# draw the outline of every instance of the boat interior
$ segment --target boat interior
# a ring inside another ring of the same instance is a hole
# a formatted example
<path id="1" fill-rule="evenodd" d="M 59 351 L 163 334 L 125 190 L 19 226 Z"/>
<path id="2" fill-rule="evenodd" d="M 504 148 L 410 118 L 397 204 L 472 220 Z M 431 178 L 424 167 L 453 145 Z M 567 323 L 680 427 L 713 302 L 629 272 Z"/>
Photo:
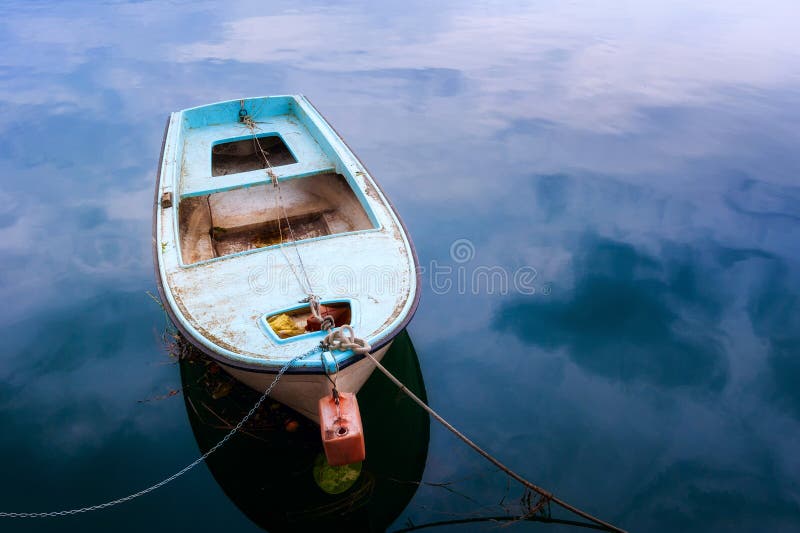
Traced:
<path id="1" fill-rule="evenodd" d="M 372 224 L 364 208 L 345 178 L 334 172 L 283 181 L 279 189 L 270 184 L 249 187 L 185 198 L 180 203 L 179 218 L 180 246 L 184 265 L 242 252 L 288 242 L 373 228 Z"/>
<path id="2" fill-rule="evenodd" d="M 186 111 L 183 117 L 181 152 L 178 216 L 178 229 L 182 263 L 188 265 L 278 244 L 374 228 L 376 224 L 369 208 L 353 188 L 353 182 L 338 167 L 336 154 L 322 140 L 316 125 L 287 97 L 224 103 Z M 240 112 L 244 112 L 253 120 L 240 121 Z"/>
<path id="3" fill-rule="evenodd" d="M 284 339 L 322 330 L 320 321 L 312 315 L 310 306 L 306 305 L 291 310 L 281 311 L 270 315 L 265 318 L 267 324 L 279 338 Z M 320 313 L 322 317 L 332 317 L 335 327 L 350 323 L 352 318 L 352 312 L 349 302 L 330 302 L 320 306 Z"/>

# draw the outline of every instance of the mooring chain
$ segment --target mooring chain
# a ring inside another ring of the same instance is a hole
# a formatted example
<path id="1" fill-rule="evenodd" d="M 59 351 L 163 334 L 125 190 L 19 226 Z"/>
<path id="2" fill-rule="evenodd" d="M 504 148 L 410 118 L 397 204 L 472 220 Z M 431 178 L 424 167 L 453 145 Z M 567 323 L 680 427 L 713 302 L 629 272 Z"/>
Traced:
<path id="1" fill-rule="evenodd" d="M 275 378 L 255 404 L 233 429 L 228 432 L 219 442 L 202 455 L 179 471 L 151 486 L 130 495 L 100 504 L 86 507 L 66 510 L 46 512 L 0 512 L 0 518 L 43 518 L 69 516 L 104 509 L 127 502 L 152 492 L 185 474 L 206 459 L 221 447 L 241 429 L 260 407 L 272 391 L 288 368 L 296 362 L 317 352 L 321 348 L 315 347 L 307 352 L 288 361 L 279 371 Z"/>
<path id="2" fill-rule="evenodd" d="M 337 329 L 331 316 L 322 317 L 320 299 L 313 292 L 298 250 L 291 225 L 280 195 L 279 181 L 256 135 L 256 125 L 245 109 L 242 99 L 239 120 L 250 129 L 256 146 L 266 163 L 268 176 L 278 191 L 277 198 L 287 223 L 307 286 L 307 300 L 312 315 L 320 321 L 322 331 L 327 333 L 320 345 L 292 359 L 282 367 L 272 382 L 255 404 L 234 428 L 214 446 L 194 461 L 176 473 L 145 489 L 127 496 L 97 505 L 82 508 L 49 512 L 0 512 L 0 518 L 38 518 L 68 516 L 108 508 L 134 499 L 149 493 L 173 481 L 204 461 L 238 432 L 260 407 L 284 374 L 293 363 L 321 350 L 325 352 L 351 350 L 356 355 L 364 355 L 391 381 L 412 400 L 461 440 L 516 481 L 540 496 L 538 506 L 554 503 L 607 530 L 625 533 L 622 529 L 589 514 L 571 505 L 519 475 L 476 444 L 448 422 L 412 392 L 372 355 L 370 344 L 363 339 L 357 338 L 351 325 L 346 324 Z M 321 353 L 323 370 L 333 385 L 334 398 L 338 406 L 338 394 L 335 381 L 329 374 L 323 353 Z M 301 287 L 303 282 L 284 252 L 287 261 Z M 280 246 L 283 252 L 283 239 L 279 220 Z M 338 361 L 333 357 L 338 375 Z"/>

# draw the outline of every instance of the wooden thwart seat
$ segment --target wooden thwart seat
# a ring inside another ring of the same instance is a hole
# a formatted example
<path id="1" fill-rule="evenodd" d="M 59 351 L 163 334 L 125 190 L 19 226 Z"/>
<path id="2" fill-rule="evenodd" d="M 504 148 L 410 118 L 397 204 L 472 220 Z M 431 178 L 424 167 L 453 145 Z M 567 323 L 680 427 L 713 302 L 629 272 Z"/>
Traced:
<path id="1" fill-rule="evenodd" d="M 270 184 L 237 189 L 182 199 L 179 205 L 179 220 L 182 258 L 184 264 L 191 264 L 227 255 L 290 241 L 292 236 L 298 240 L 366 229 L 373 227 L 363 207 L 344 177 L 333 172 L 313 176 L 282 181 L 280 187 L 281 203 L 277 201 L 278 189 Z"/>

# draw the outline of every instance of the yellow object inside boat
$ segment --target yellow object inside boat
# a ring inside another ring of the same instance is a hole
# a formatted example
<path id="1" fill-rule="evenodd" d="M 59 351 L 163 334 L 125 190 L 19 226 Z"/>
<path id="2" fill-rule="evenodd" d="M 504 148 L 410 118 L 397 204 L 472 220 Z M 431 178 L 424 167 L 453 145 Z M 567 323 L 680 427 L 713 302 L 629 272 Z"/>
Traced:
<path id="1" fill-rule="evenodd" d="M 272 330 L 281 338 L 287 338 L 306 333 L 305 328 L 298 326 L 290 316 L 284 313 L 270 317 L 267 321 Z"/>

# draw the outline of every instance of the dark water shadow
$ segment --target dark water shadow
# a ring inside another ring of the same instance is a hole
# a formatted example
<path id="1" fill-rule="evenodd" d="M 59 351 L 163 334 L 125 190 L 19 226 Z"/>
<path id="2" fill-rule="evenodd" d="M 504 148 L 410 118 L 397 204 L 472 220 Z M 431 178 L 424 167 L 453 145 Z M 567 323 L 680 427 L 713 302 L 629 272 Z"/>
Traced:
<path id="1" fill-rule="evenodd" d="M 800 380 L 800 298 L 796 277 L 790 264 L 779 258 L 772 258 L 764 270 L 762 283 L 750 297 L 747 308 L 754 332 L 767 348 L 767 373 L 764 385 L 764 392 L 766 399 L 796 418 L 800 418 L 800 388 L 797 384 Z"/>
<path id="2" fill-rule="evenodd" d="M 319 481 L 320 477 L 336 476 L 325 463 L 318 425 L 276 402 L 266 402 L 242 431 L 206 461 L 208 468 L 224 492 L 241 511 L 263 529 L 271 531 L 384 531 L 403 511 L 417 490 L 426 464 L 430 429 L 428 415 L 414 404 L 383 375 L 375 371 L 358 395 L 366 441 L 367 456 L 359 472 L 353 470 L 342 475 L 358 478 L 344 481 L 340 484 Z M 213 363 L 201 356 L 182 357 L 180 365 L 186 407 L 191 426 L 200 449 L 205 452 L 220 440 L 244 415 L 259 397 L 257 393 L 228 377 Z M 416 352 L 407 333 L 403 332 L 395 340 L 383 361 L 384 365 L 423 400 L 427 398 Z M 339 494 L 331 494 L 351 484 Z"/>
<path id="3" fill-rule="evenodd" d="M 672 464 L 633 495 L 629 513 L 626 513 L 626 521 L 638 524 L 642 531 L 659 529 L 673 531 L 793 531 L 800 513 L 800 505 L 776 487 L 772 476 L 759 473 L 749 473 L 744 469 L 715 467 L 696 460 L 684 460 Z M 731 490 L 732 486 L 739 486 L 742 490 Z M 754 457 L 753 462 L 757 464 L 760 458 Z"/>
<path id="4" fill-rule="evenodd" d="M 494 328 L 514 335 L 523 341 L 550 350 L 565 348 L 572 360 L 587 371 L 625 382 L 639 380 L 665 387 L 689 386 L 713 390 L 721 390 L 728 380 L 728 364 L 717 327 L 723 303 L 701 266 L 701 261 L 689 247 L 674 245 L 663 245 L 661 256 L 652 256 L 627 243 L 591 235 L 584 239 L 574 261 L 575 287 L 566 294 L 538 295 L 515 299 L 502 306 L 494 317 Z"/>
<path id="5" fill-rule="evenodd" d="M 20 320 L 3 324 L 0 331 L 5 339 L 4 348 L 7 354 L 0 374 L 9 373 L 2 388 L 18 384 L 23 385 L 43 376 L 72 373 L 93 361 L 134 357 L 139 353 L 146 353 L 150 350 L 156 335 L 143 334 L 163 314 L 144 291 L 106 290 L 98 287 L 97 294 L 83 301 L 73 302 L 65 297 L 58 297 L 45 311 Z"/>

